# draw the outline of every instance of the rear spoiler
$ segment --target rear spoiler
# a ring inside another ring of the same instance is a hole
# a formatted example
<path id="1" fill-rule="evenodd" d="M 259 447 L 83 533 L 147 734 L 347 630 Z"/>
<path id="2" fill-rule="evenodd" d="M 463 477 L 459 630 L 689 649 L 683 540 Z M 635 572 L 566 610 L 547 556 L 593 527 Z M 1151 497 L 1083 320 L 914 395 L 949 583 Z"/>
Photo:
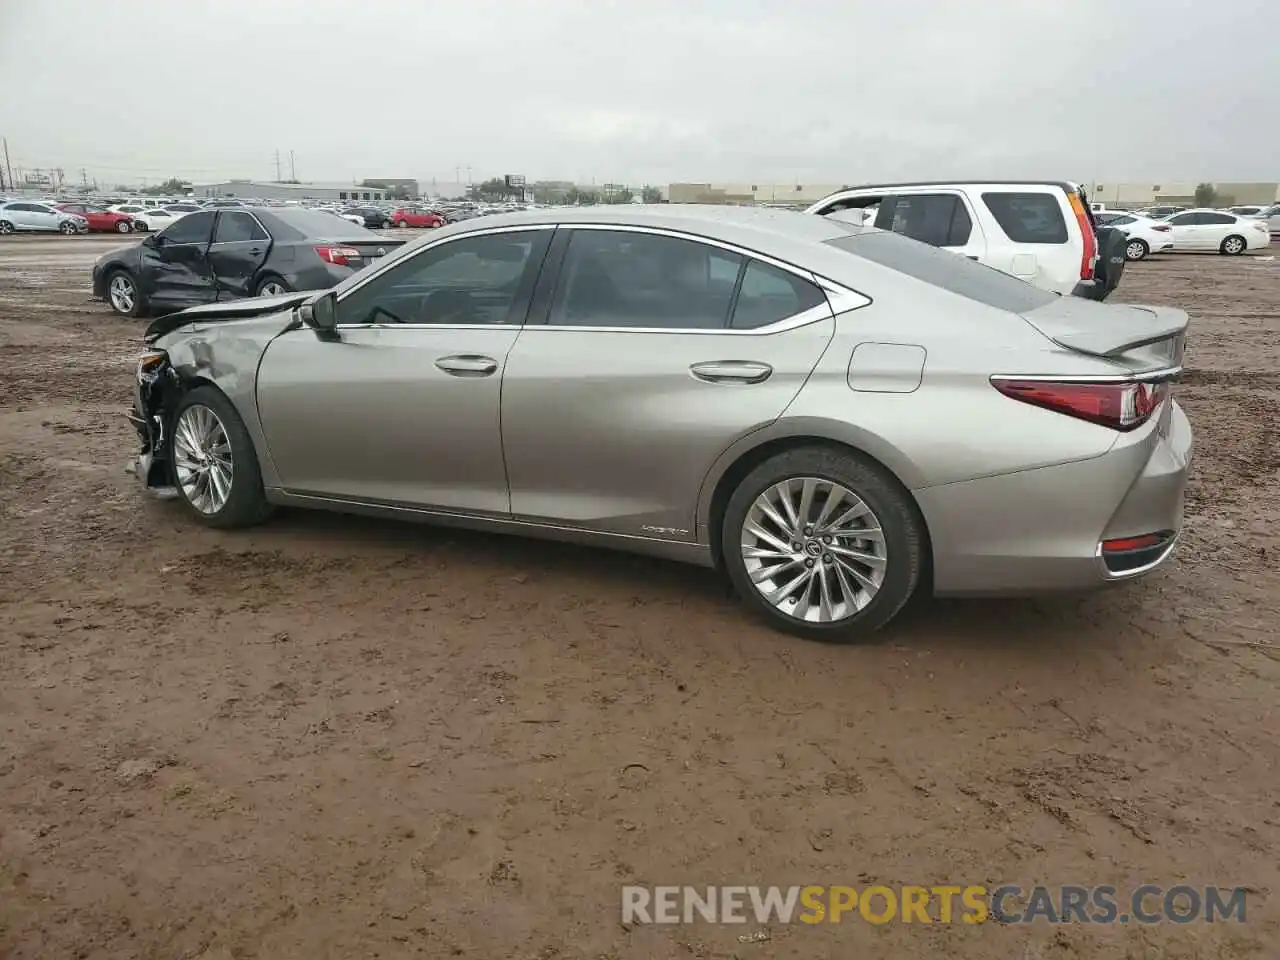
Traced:
<path id="1" fill-rule="evenodd" d="M 1055 309 L 1056 305 L 1022 314 L 1024 319 L 1050 340 L 1070 350 L 1102 358 L 1115 359 L 1131 351 L 1169 341 L 1176 341 L 1176 349 L 1170 353 L 1180 361 L 1182 340 L 1190 320 L 1186 312 L 1175 308 L 1131 305 L 1116 306 L 1100 316 L 1092 310 L 1071 309 Z M 1064 296 L 1063 301 L 1073 300 Z"/>
<path id="2" fill-rule="evenodd" d="M 292 308 L 316 295 L 318 291 L 302 291 L 271 297 L 252 298 L 198 306 L 155 318 L 144 331 L 143 338 L 148 343 L 165 334 L 191 323 L 244 319 L 262 316 Z"/>

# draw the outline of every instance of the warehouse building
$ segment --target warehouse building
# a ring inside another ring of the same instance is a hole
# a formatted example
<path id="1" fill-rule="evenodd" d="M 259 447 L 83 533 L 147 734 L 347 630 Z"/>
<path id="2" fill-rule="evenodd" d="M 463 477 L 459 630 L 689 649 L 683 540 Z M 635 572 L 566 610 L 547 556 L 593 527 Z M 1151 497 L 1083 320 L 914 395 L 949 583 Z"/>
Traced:
<path id="1" fill-rule="evenodd" d="M 1087 185 L 1091 200 L 1115 207 L 1135 208 L 1159 204 L 1167 204 L 1189 206 L 1194 204 L 1197 184 L 1189 182 L 1175 183 L 1124 183 L 1109 182 Z M 1280 182 L 1213 182 L 1216 193 L 1213 205 L 1219 207 L 1238 204 L 1268 204 L 1280 201 Z"/>
<path id="2" fill-rule="evenodd" d="M 264 182 L 234 179 L 215 183 L 195 184 L 191 187 L 195 197 L 232 197 L 240 199 L 281 200 L 371 201 L 389 199 L 387 188 L 365 187 L 347 183 L 292 183 Z"/>
<path id="3" fill-rule="evenodd" d="M 666 191 L 671 203 L 808 205 L 841 189 L 841 184 L 823 184 L 670 183 Z"/>

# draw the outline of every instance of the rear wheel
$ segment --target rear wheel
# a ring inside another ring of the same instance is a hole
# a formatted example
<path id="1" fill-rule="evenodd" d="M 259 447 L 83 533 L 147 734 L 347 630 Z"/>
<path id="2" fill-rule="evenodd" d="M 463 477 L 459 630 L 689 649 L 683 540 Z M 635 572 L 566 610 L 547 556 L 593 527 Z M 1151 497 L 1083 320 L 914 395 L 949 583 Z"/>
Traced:
<path id="1" fill-rule="evenodd" d="M 183 503 L 196 519 L 209 526 L 223 528 L 243 527 L 261 522 L 271 514 L 271 507 L 265 498 L 260 470 L 252 442 L 240 416 L 227 398 L 213 386 L 201 386 L 187 393 L 179 402 L 175 411 L 170 439 L 170 461 L 173 466 L 174 481 Z"/>
<path id="2" fill-rule="evenodd" d="M 846 642 L 865 638 L 891 620 L 916 590 L 923 564 L 923 525 L 907 493 L 883 469 L 851 452 L 819 447 L 805 447 L 777 454 L 753 470 L 730 496 L 720 532 L 725 569 L 742 599 L 755 613 L 776 628 L 813 640 Z"/>
<path id="3" fill-rule="evenodd" d="M 1229 255 L 1233 256 L 1243 254 L 1247 248 L 1247 242 L 1244 237 L 1237 235 L 1232 235 L 1225 238 L 1220 245 L 1220 253 L 1224 255 Z"/>
<path id="4" fill-rule="evenodd" d="M 1139 238 L 1130 238 L 1126 244 L 1125 253 L 1126 259 L 1130 261 L 1139 261 L 1145 259 L 1149 253 L 1149 248 L 1146 242 Z"/>
<path id="5" fill-rule="evenodd" d="M 273 275 L 267 275 L 260 280 L 257 288 L 256 295 L 262 297 L 278 296 L 291 292 L 291 287 L 280 277 Z"/>

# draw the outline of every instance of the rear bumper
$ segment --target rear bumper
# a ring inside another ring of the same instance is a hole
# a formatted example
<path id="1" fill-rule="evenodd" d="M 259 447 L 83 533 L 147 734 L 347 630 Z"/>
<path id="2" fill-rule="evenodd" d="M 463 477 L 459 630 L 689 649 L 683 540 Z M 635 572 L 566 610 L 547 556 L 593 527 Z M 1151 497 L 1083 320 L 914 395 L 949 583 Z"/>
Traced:
<path id="1" fill-rule="evenodd" d="M 1080 281 L 1073 289 L 1071 295 L 1090 300 L 1099 301 L 1105 300 L 1112 291 L 1097 281 Z"/>
<path id="2" fill-rule="evenodd" d="M 1093 459 L 914 491 L 933 540 L 935 593 L 939 595 L 1006 596 L 1086 590 L 1112 582 L 1138 578 L 1164 564 L 1173 554 L 1182 523 L 1184 492 L 1193 445 L 1189 422 L 1176 403 L 1171 403 L 1163 429 L 1154 428 L 1141 438 L 1121 438 L 1109 452 Z M 1102 557 L 1101 541 L 1157 533 L 1168 535 L 1158 549 L 1117 573 Z"/>

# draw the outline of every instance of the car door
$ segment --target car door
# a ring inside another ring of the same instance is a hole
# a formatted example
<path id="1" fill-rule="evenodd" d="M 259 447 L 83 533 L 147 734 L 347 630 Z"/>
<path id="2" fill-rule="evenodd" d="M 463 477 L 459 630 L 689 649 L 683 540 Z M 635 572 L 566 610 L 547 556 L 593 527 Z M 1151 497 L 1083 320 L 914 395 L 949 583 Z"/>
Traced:
<path id="1" fill-rule="evenodd" d="M 777 419 L 793 399 L 833 335 L 834 321 L 826 297 L 810 275 L 736 250 L 665 231 L 577 224 L 560 228 L 552 257 L 559 269 L 544 271 L 530 319 L 508 358 L 502 384 L 502 434 L 514 517 L 632 536 L 693 541 L 698 490 L 716 458 L 735 441 Z"/>
<path id="2" fill-rule="evenodd" d="M 258 371 L 257 397 L 268 449 L 283 488 L 298 495 L 480 515 L 509 516 L 510 508 L 500 429 L 502 373 L 521 327 L 554 227 L 498 228 L 466 234 L 429 245 L 383 269 L 353 277 L 338 288 L 336 338 L 326 339 L 305 328 L 284 333 L 270 344 Z"/>
<path id="3" fill-rule="evenodd" d="M 1176 214 L 1167 218 L 1166 222 L 1170 224 L 1175 251 L 1194 251 L 1203 249 L 1203 236 L 1199 231 L 1201 214 L 1192 212 Z"/>
<path id="4" fill-rule="evenodd" d="M 1198 228 L 1203 249 L 1217 251 L 1225 239 L 1229 236 L 1235 235 L 1244 237 L 1246 228 L 1238 223 L 1237 218 L 1233 215 L 1214 212 L 1205 212 L 1200 214 L 1200 224 Z"/>
<path id="5" fill-rule="evenodd" d="M 183 307 L 213 302 L 215 293 L 208 257 L 208 250 L 216 214 L 212 212 L 202 212 L 181 219 L 142 242 L 140 282 L 149 299 L 158 304 L 173 307 Z"/>
<path id="6" fill-rule="evenodd" d="M 214 300 L 228 300 L 254 296 L 255 279 L 270 250 L 270 236 L 256 217 L 245 211 L 223 210 L 218 213 L 212 241 L 209 247 L 209 265 L 215 291 Z"/>

